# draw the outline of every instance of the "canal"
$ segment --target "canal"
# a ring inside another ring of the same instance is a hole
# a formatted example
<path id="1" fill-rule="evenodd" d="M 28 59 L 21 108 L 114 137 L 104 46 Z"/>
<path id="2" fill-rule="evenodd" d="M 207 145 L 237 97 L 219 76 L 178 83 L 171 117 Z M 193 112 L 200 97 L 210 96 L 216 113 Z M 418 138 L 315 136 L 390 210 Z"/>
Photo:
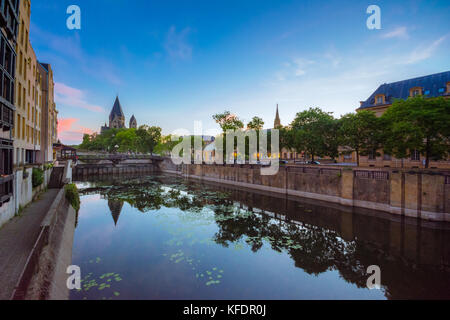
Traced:
<path id="1" fill-rule="evenodd" d="M 139 177 L 123 176 L 77 182 L 81 197 L 81 208 L 78 215 L 73 251 L 73 264 L 80 266 L 82 274 L 82 290 L 71 292 L 71 299 L 386 299 L 450 298 L 450 224 L 423 222 L 392 216 L 376 212 L 329 205 L 309 200 L 289 199 L 285 197 L 203 183 L 165 174 Z M 381 273 L 381 289 L 369 290 L 366 286 L 367 268 L 372 265 L 380 266 Z"/>

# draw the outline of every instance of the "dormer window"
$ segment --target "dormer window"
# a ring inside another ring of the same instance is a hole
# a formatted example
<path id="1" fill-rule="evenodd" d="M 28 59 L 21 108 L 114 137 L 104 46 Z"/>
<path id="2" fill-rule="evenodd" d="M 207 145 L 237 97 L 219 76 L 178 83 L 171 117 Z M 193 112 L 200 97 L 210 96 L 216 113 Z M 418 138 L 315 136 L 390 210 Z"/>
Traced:
<path id="1" fill-rule="evenodd" d="M 413 97 L 419 96 L 422 95 L 422 88 L 418 87 L 415 87 L 410 89 L 410 96 Z"/>
<path id="2" fill-rule="evenodd" d="M 375 99 L 375 104 L 379 105 L 380 104 L 384 104 L 385 102 L 385 96 L 382 94 L 380 94 L 376 96 Z"/>

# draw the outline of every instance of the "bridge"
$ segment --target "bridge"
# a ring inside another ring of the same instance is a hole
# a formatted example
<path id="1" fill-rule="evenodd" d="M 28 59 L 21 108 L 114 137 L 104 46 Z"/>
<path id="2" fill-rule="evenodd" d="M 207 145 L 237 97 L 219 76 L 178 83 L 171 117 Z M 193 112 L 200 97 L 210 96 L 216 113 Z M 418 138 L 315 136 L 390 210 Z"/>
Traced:
<path id="1" fill-rule="evenodd" d="M 144 155 L 122 154 L 111 154 L 103 155 L 78 155 L 78 162 L 81 164 L 96 164 L 100 162 L 104 164 L 108 163 L 112 163 L 114 165 L 121 163 L 128 162 L 144 162 L 148 161 L 152 163 L 156 163 L 162 161 L 163 161 L 163 157 L 155 155 Z"/>

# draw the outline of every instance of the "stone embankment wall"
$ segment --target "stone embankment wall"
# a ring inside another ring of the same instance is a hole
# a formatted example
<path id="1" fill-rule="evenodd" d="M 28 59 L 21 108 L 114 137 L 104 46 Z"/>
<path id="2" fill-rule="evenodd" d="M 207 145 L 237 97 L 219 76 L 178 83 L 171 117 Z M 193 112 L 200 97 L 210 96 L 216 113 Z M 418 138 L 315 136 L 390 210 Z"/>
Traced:
<path id="1" fill-rule="evenodd" d="M 260 174 L 260 165 L 174 165 L 170 159 L 165 159 L 159 166 L 161 171 L 179 174 L 185 177 L 198 179 L 295 196 L 337 203 L 344 205 L 377 210 L 399 215 L 435 221 L 450 221 L 450 172 L 445 172 L 417 170 L 375 169 L 364 169 L 351 167 L 299 166 L 281 166 L 277 175 L 265 176 Z"/>
<path id="2" fill-rule="evenodd" d="M 142 162 L 138 162 L 122 163 L 115 165 L 110 163 L 100 164 L 77 164 L 73 169 L 72 175 L 74 180 L 84 180 L 93 176 L 110 175 L 133 174 L 149 174 L 155 172 L 155 165 L 147 160 Z"/>

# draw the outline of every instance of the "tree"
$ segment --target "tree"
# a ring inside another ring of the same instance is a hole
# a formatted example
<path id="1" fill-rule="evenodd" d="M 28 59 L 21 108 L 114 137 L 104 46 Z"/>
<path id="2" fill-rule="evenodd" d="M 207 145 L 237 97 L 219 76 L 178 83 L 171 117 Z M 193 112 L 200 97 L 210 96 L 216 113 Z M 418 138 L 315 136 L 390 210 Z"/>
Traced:
<path id="1" fill-rule="evenodd" d="M 115 137 L 115 142 L 114 146 L 117 145 L 119 146 L 118 151 L 121 152 L 136 151 L 137 147 L 137 137 L 136 130 L 132 128 L 133 129 L 127 129 L 119 131 Z"/>
<path id="2" fill-rule="evenodd" d="M 333 132 L 335 125 L 335 120 L 331 113 L 325 112 L 318 108 L 311 108 L 307 110 L 297 113 L 297 114 L 294 120 L 291 124 L 292 132 L 291 142 L 293 147 L 298 151 L 296 152 L 304 151 L 311 156 L 313 162 L 316 155 L 317 156 L 321 156 L 332 155 L 336 153 L 336 150 L 329 150 L 330 146 L 337 145 L 337 143 L 332 143 L 330 139 L 336 139 L 336 136 L 330 136 L 329 132 Z"/>
<path id="3" fill-rule="evenodd" d="M 262 118 L 256 116 L 254 117 L 253 117 L 251 121 L 247 124 L 247 129 L 252 130 L 260 131 L 263 127 L 264 126 L 264 122 Z"/>
<path id="4" fill-rule="evenodd" d="M 426 157 L 425 168 L 429 167 L 430 159 L 434 159 L 438 160 L 448 157 L 450 153 L 450 100 L 442 97 L 432 98 L 427 98 L 420 96 L 410 98 L 406 100 L 396 100 L 390 108 L 383 114 L 382 118 L 385 122 L 388 128 L 384 148 L 386 152 L 393 155 L 398 158 L 405 158 L 410 156 L 415 150 Z"/>
<path id="5" fill-rule="evenodd" d="M 153 153 L 155 148 L 161 140 L 161 134 L 162 128 L 154 126 L 150 127 L 145 125 L 139 127 L 136 131 L 137 139 L 138 140 L 137 145 L 137 151 L 144 153 Z"/>
<path id="6" fill-rule="evenodd" d="M 371 111 L 363 110 L 356 113 L 350 113 L 343 116 L 339 121 L 339 139 L 341 146 L 345 148 L 347 152 L 356 152 L 357 164 L 359 167 L 360 161 L 360 155 L 366 155 L 379 149 L 381 145 L 383 130 L 382 121 Z"/>
<path id="7" fill-rule="evenodd" d="M 213 115 L 213 119 L 219 124 L 224 133 L 228 130 L 233 130 L 235 131 L 239 129 L 242 129 L 244 126 L 243 122 L 235 115 L 230 113 L 229 111 L 225 111 L 225 112 Z"/>

